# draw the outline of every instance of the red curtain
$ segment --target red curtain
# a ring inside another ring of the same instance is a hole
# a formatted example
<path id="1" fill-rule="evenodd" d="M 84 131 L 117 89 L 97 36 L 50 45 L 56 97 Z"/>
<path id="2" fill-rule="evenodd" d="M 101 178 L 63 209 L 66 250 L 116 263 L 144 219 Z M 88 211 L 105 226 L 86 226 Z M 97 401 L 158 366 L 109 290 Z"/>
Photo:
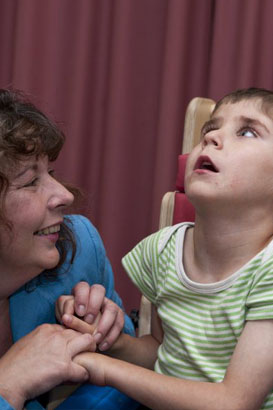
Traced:
<path id="1" fill-rule="evenodd" d="M 273 4 L 270 0 L 41 0 L 0 0 L 0 87 L 12 86 L 24 90 L 39 106 L 60 123 L 67 136 L 66 146 L 57 164 L 57 169 L 63 178 L 83 188 L 86 194 L 84 211 L 100 231 L 115 272 L 116 286 L 128 310 L 139 305 L 139 294 L 130 282 L 120 264 L 121 257 L 141 239 L 157 229 L 161 197 L 167 191 L 173 189 L 176 170 L 176 158 L 181 151 L 185 107 L 194 96 L 204 96 L 216 99 L 237 88 L 252 86 L 273 88 L 272 24 Z"/>

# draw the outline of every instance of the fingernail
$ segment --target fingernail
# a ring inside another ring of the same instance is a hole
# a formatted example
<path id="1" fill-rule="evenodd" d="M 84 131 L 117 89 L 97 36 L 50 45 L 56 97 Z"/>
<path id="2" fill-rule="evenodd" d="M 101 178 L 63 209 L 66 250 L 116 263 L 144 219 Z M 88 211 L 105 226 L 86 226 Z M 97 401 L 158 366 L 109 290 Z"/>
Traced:
<path id="1" fill-rule="evenodd" d="M 81 316 L 84 315 L 85 311 L 85 305 L 78 305 L 77 312 L 77 314 Z"/>
<path id="2" fill-rule="evenodd" d="M 107 350 L 108 346 L 108 344 L 109 343 L 105 342 L 103 344 L 99 346 L 99 350 L 102 351 Z"/>
<path id="3" fill-rule="evenodd" d="M 85 321 L 90 324 L 92 324 L 94 319 L 94 316 L 91 314 L 87 314 L 85 317 Z"/>
<path id="4" fill-rule="evenodd" d="M 102 334 L 100 333 L 96 333 L 94 336 L 95 342 L 98 343 L 99 343 L 102 337 Z"/>

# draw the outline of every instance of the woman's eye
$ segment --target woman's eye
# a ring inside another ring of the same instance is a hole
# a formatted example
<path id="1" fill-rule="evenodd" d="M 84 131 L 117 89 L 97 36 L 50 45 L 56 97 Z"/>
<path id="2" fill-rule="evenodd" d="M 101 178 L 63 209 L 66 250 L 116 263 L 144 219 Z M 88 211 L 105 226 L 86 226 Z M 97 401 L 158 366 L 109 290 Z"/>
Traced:
<path id="1" fill-rule="evenodd" d="M 38 179 L 39 178 L 34 178 L 28 183 L 23 185 L 23 188 L 32 187 L 37 185 Z"/>
<path id="2" fill-rule="evenodd" d="M 240 136 L 241 135 L 248 138 L 254 138 L 252 137 L 256 138 L 257 136 L 255 131 L 251 129 L 247 128 L 246 129 L 242 129 L 240 132 Z"/>

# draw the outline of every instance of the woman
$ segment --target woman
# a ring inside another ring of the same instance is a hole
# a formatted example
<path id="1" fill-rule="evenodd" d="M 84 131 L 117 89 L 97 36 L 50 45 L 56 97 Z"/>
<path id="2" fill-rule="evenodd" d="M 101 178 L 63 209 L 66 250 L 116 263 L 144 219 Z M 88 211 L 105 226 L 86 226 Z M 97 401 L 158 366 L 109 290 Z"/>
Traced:
<path id="1" fill-rule="evenodd" d="M 38 396 L 64 381 L 82 382 L 88 379 L 88 374 L 84 368 L 73 363 L 72 359 L 77 353 L 88 350 L 95 351 L 96 343 L 107 343 L 111 345 L 123 326 L 122 304 L 120 299 L 114 290 L 113 275 L 100 238 L 96 230 L 86 218 L 79 216 L 63 216 L 66 210 L 72 203 L 74 198 L 73 193 L 55 179 L 52 164 L 56 159 L 64 143 L 64 135 L 52 122 L 20 93 L 0 89 L 0 272 L 1 278 L 0 301 L 1 312 L 0 321 L 0 409 L 22 408 L 27 400 Z M 70 294 L 74 288 L 75 312 L 91 324 L 100 310 L 102 315 L 96 327 L 100 339 L 95 341 L 91 335 L 79 333 L 56 324 L 54 308 L 56 299 L 61 295 Z M 106 296 L 102 291 L 103 287 L 96 285 L 91 288 L 87 306 L 83 306 L 81 302 L 85 284 L 74 286 L 80 281 L 103 285 L 106 289 Z M 133 327 L 128 317 L 125 318 L 124 332 L 133 333 Z"/>

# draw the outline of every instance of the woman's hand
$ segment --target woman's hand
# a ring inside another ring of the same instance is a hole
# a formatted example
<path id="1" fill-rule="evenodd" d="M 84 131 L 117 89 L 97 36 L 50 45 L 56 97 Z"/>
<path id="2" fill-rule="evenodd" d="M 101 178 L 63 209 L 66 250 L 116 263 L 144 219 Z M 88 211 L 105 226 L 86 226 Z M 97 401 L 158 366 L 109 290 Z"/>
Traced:
<path id="1" fill-rule="evenodd" d="M 72 295 L 59 297 L 56 303 L 56 316 L 60 323 L 68 327 L 83 333 L 88 332 L 94 335 L 94 338 L 100 350 L 103 351 L 109 349 L 118 338 L 124 326 L 124 314 L 121 308 L 111 300 L 105 297 L 105 288 L 98 284 L 90 286 L 87 282 L 80 282 L 73 288 Z M 80 321 L 75 315 L 82 319 Z"/>
<path id="2" fill-rule="evenodd" d="M 112 358 L 101 354 L 95 353 L 81 353 L 74 358 L 74 362 L 79 365 L 85 368 L 89 375 L 89 382 L 96 385 L 102 386 L 106 386 L 106 370 L 109 365 L 111 365 Z"/>
<path id="3" fill-rule="evenodd" d="M 77 382 L 83 382 L 88 380 L 88 374 L 86 370 L 78 364 L 72 361 L 77 354 L 84 351 L 94 351 L 95 342 L 90 334 L 82 334 L 70 329 L 66 329 L 58 325 L 43 324 L 14 344 L 0 359 L 0 394 L 9 401 L 12 406 L 17 409 L 22 408 L 25 401 L 49 390 L 59 384 L 66 381 Z"/>

